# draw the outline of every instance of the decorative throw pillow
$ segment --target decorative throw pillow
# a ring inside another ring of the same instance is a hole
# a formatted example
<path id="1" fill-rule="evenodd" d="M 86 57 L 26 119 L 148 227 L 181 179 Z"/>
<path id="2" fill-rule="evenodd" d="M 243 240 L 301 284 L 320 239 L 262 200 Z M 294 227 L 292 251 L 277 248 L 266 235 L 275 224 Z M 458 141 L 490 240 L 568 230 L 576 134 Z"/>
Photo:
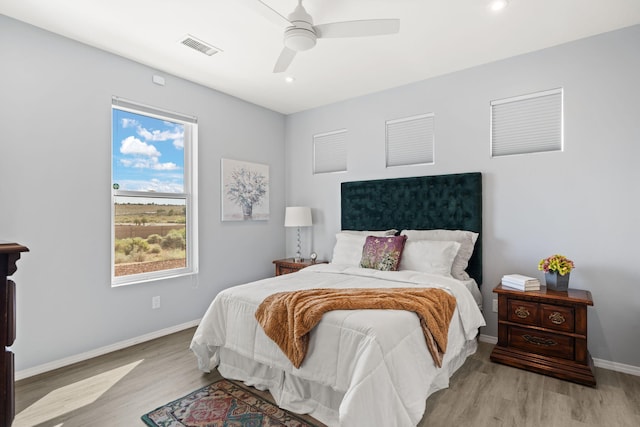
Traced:
<path id="1" fill-rule="evenodd" d="M 397 230 L 375 231 L 360 231 L 344 230 L 336 234 L 336 243 L 334 247 L 331 263 L 336 264 L 341 264 L 359 267 L 365 242 L 367 236 L 383 236 L 394 235 Z"/>
<path id="2" fill-rule="evenodd" d="M 372 236 L 393 236 L 399 231 L 395 229 L 390 229 L 388 230 L 373 231 L 369 230 L 343 230 L 339 233 L 353 234 L 355 235 Z"/>
<path id="3" fill-rule="evenodd" d="M 400 233 L 407 236 L 409 240 L 455 241 L 461 244 L 453 263 L 451 270 L 451 275 L 458 280 L 467 280 L 470 278 L 466 271 L 469 260 L 472 256 L 477 238 L 479 234 L 474 232 L 463 230 L 455 230 L 434 229 L 430 230 L 404 230 Z"/>
<path id="4" fill-rule="evenodd" d="M 460 243 L 452 241 L 414 240 L 408 239 L 405 244 L 404 249 L 399 267 L 399 270 L 410 270 L 439 275 L 441 276 L 452 277 L 451 271 L 454 260 L 460 249 Z"/>
<path id="5" fill-rule="evenodd" d="M 386 271 L 397 271 L 407 236 L 367 236 L 362 252 L 362 257 L 359 265 L 364 268 L 369 268 Z"/>

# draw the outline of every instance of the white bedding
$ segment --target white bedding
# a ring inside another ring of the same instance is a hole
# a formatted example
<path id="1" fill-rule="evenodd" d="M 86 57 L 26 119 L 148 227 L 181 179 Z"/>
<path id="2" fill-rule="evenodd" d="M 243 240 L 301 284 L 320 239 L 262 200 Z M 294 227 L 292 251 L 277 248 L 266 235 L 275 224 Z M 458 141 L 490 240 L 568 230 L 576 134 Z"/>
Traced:
<path id="1" fill-rule="evenodd" d="M 434 392 L 448 386 L 450 376 L 463 364 L 467 356 L 475 352 L 478 327 L 486 325 L 478 306 L 480 295 L 473 281 L 474 293 L 469 284 L 455 279 L 409 271 L 388 272 L 333 264 L 318 264 L 293 274 L 283 275 L 227 289 L 217 295 L 204 316 L 192 340 L 191 349 L 197 357 L 199 368 L 207 372 L 216 366 L 224 377 L 241 380 L 260 389 L 269 389 L 279 406 L 300 413 L 308 413 L 329 426 L 415 426 L 423 416 L 427 397 Z M 276 292 L 315 288 L 381 288 L 411 286 L 444 288 L 457 298 L 457 306 L 450 324 L 447 349 L 441 369 L 436 367 L 428 351 L 416 313 L 398 310 L 340 310 L 327 313 L 310 334 L 309 351 L 300 368 L 296 369 L 273 341 L 266 336 L 254 317 L 255 310 L 265 297 Z"/>

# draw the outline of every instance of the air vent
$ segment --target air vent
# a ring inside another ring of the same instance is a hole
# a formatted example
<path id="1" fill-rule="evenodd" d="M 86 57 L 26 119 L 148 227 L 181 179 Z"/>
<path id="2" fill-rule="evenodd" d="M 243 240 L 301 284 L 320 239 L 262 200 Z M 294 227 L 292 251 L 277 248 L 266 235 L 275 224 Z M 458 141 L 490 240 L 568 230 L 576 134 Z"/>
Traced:
<path id="1" fill-rule="evenodd" d="M 190 35 L 187 35 L 181 42 L 182 44 L 207 55 L 211 56 L 221 51 L 221 50 Z"/>

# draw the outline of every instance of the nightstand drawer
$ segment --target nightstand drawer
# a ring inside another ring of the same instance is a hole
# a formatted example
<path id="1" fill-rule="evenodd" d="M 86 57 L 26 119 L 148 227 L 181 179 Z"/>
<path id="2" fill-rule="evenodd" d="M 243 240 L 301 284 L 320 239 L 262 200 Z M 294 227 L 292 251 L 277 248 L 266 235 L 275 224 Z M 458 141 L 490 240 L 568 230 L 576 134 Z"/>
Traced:
<path id="1" fill-rule="evenodd" d="M 567 332 L 574 332 L 575 326 L 575 319 L 574 310 L 570 307 L 566 307 L 562 306 L 541 304 L 540 307 L 542 312 L 541 327 Z"/>
<path id="2" fill-rule="evenodd" d="M 279 266 L 277 274 L 278 275 L 288 274 L 296 272 L 300 270 L 299 268 L 295 268 L 284 266 Z"/>
<path id="3" fill-rule="evenodd" d="M 572 337 L 516 327 L 510 327 L 509 334 L 509 346 L 533 353 L 571 360 L 574 358 L 574 353 L 575 343 Z"/>
<path id="4" fill-rule="evenodd" d="M 532 302 L 509 299 L 508 304 L 508 320 L 512 322 L 520 323 L 528 325 L 537 326 L 539 317 L 539 304 Z"/>
<path id="5" fill-rule="evenodd" d="M 273 263 L 275 266 L 275 276 L 293 273 L 310 266 L 315 264 L 322 263 L 326 263 L 326 261 L 322 261 L 318 260 L 315 261 L 311 260 L 302 260 L 296 262 L 293 258 L 286 259 L 274 260 Z"/>

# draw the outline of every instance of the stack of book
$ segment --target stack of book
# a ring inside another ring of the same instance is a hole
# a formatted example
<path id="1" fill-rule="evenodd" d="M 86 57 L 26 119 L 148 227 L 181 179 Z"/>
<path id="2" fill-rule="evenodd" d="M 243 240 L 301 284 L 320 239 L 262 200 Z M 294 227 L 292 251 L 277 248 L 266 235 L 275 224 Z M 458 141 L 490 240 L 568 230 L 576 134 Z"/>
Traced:
<path id="1" fill-rule="evenodd" d="M 503 287 L 508 287 L 517 289 L 525 291 L 538 290 L 540 289 L 540 282 L 538 279 L 518 274 L 509 274 L 503 276 L 502 281 Z"/>

